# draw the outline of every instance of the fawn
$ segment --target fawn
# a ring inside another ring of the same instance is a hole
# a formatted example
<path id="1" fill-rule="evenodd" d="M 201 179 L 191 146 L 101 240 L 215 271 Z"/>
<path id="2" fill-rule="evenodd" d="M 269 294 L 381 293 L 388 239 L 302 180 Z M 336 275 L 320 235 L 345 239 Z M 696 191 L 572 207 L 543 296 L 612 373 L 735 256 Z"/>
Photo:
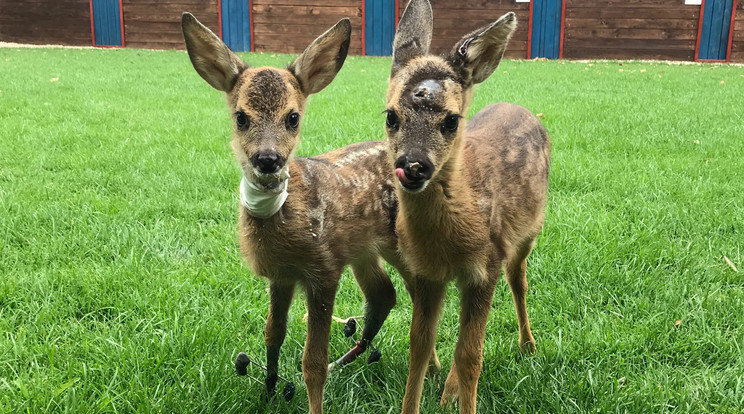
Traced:
<path id="1" fill-rule="evenodd" d="M 337 362 L 349 363 L 367 348 L 396 302 L 395 290 L 381 264 L 381 257 L 409 278 L 398 254 L 395 227 L 397 208 L 393 177 L 386 170 L 387 148 L 384 142 L 357 143 L 316 157 L 304 158 L 292 156 L 299 141 L 300 121 L 309 95 L 321 91 L 333 80 L 345 61 L 350 41 L 351 26 L 348 19 L 343 19 L 316 39 L 285 69 L 265 67 L 251 68 L 229 49 L 217 36 L 188 13 L 182 15 L 182 27 L 189 56 L 198 74 L 215 89 L 225 92 L 234 127 L 231 145 L 243 173 L 240 189 L 239 241 L 242 255 L 253 272 L 268 279 L 270 286 L 270 307 L 265 328 L 267 355 L 266 390 L 272 395 L 277 384 L 279 351 L 286 334 L 288 312 L 296 284 L 305 289 L 308 311 L 308 328 L 302 364 L 311 413 L 322 413 L 323 389 L 327 377 L 329 333 L 336 290 L 344 267 L 349 263 L 367 301 L 361 341 Z M 438 367 L 435 353 L 431 354 L 432 364 Z"/>
<path id="2" fill-rule="evenodd" d="M 547 194 L 550 144 L 548 134 L 537 118 L 525 108 L 505 103 L 487 106 L 471 119 L 466 129 L 464 118 L 475 85 L 487 79 L 497 67 L 516 25 L 516 15 L 508 13 L 495 22 L 466 35 L 443 57 L 428 54 L 432 33 L 432 9 L 428 0 L 412 0 L 401 17 L 394 41 L 394 53 L 387 97 L 386 133 L 389 143 L 389 162 L 399 183 L 396 187 L 399 205 L 396 227 L 400 251 L 409 270 L 413 275 L 413 313 L 410 334 L 410 362 L 402 413 L 418 413 L 427 358 L 433 350 L 446 284 L 456 279 L 460 293 L 460 329 L 452 367 L 447 378 L 441 404 L 459 398 L 460 413 L 474 413 L 486 325 L 495 286 L 503 266 L 512 293 L 518 319 L 520 350 L 535 352 L 526 307 L 526 260 L 542 227 Z"/>

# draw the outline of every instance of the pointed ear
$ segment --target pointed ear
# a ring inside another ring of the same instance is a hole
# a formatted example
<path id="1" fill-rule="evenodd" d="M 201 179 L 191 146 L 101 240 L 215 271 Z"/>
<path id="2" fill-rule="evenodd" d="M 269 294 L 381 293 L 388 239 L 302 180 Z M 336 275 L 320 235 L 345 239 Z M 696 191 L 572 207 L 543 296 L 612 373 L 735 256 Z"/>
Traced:
<path id="1" fill-rule="evenodd" d="M 433 25 L 433 18 L 432 7 L 428 0 L 411 0 L 407 6 L 400 20 L 393 44 L 393 60 L 391 72 L 391 76 L 394 76 L 397 71 L 413 58 L 428 54 L 432 37 Z"/>
<path id="2" fill-rule="evenodd" d="M 190 13 L 186 12 L 182 16 L 182 28 L 187 49 L 192 64 L 201 77 L 215 89 L 225 92 L 231 91 L 241 71 L 248 66 L 224 44 L 212 31 L 202 24 Z"/>
<path id="3" fill-rule="evenodd" d="M 351 33 L 351 26 L 349 18 L 344 18 L 326 32 L 322 34 L 309 45 L 302 54 L 298 56 L 288 69 L 299 81 L 303 94 L 307 96 L 320 91 L 330 84 L 343 65 L 348 53 Z"/>
<path id="4" fill-rule="evenodd" d="M 504 15 L 495 22 L 476 30 L 462 38 L 451 51 L 448 58 L 455 68 L 461 69 L 464 73 L 469 74 L 468 79 L 474 84 L 482 82 L 490 76 L 499 65 L 510 39 L 517 26 L 517 21 L 515 13 L 511 12 Z"/>

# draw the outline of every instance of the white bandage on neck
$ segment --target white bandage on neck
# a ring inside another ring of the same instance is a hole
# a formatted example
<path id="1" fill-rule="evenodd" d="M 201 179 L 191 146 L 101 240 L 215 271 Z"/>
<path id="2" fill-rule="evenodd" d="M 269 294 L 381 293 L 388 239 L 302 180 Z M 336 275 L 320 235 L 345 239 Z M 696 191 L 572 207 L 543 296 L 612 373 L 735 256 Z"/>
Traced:
<path id="1" fill-rule="evenodd" d="M 280 183 L 281 191 L 273 191 L 269 192 L 258 187 L 243 176 L 240 185 L 240 199 L 241 203 L 247 210 L 250 215 L 257 218 L 264 219 L 269 218 L 279 211 L 285 202 L 288 196 L 288 183 L 289 179 L 287 178 Z"/>

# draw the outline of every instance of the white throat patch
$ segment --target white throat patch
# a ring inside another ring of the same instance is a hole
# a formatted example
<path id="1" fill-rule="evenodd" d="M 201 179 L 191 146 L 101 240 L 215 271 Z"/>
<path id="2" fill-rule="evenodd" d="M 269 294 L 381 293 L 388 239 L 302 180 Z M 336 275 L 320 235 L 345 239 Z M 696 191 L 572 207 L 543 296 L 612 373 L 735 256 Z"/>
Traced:
<path id="1" fill-rule="evenodd" d="M 248 211 L 251 216 L 262 219 L 269 218 L 279 211 L 285 202 L 288 196 L 288 183 L 289 179 L 287 178 L 279 185 L 283 188 L 278 192 L 273 191 L 269 192 L 258 187 L 243 176 L 240 185 L 240 202 Z"/>

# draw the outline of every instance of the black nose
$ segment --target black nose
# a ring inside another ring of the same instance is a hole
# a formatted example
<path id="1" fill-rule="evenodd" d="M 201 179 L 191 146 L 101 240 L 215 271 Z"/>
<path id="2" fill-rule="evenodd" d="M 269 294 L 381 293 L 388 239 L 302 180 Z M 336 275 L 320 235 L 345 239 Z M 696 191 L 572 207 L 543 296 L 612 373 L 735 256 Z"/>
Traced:
<path id="1" fill-rule="evenodd" d="M 433 164 L 423 157 L 414 157 L 417 158 L 422 158 L 417 160 L 407 155 L 406 156 L 402 156 L 397 159 L 395 164 L 395 168 L 402 168 L 407 179 L 411 181 L 424 181 L 430 179 L 433 173 Z"/>
<path id="2" fill-rule="evenodd" d="M 284 164 L 284 160 L 278 153 L 271 151 L 263 151 L 255 154 L 251 157 L 252 165 L 262 173 L 267 174 L 275 173 L 282 168 Z"/>

